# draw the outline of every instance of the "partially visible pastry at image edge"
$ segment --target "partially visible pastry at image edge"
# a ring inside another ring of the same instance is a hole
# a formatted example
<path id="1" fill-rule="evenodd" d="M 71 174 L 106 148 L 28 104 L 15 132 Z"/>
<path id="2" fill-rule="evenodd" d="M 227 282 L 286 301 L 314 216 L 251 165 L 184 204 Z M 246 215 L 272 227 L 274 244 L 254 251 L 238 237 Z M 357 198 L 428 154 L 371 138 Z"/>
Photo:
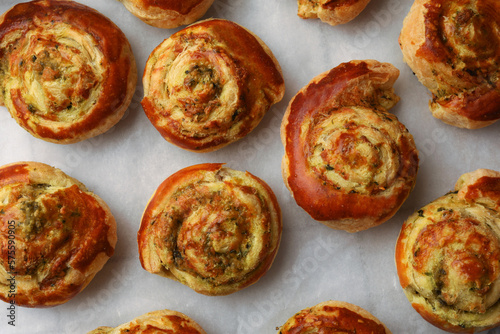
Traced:
<path id="1" fill-rule="evenodd" d="M 115 219 L 104 201 L 90 191 L 81 183 L 65 174 L 60 170 L 42 163 L 34 162 L 18 162 L 0 167 L 0 299 L 8 303 L 15 302 L 15 305 L 30 307 L 50 307 L 65 303 L 85 288 L 113 254 L 117 239 Z"/>
<path id="2" fill-rule="evenodd" d="M 448 124 L 462 128 L 475 129 L 487 126 L 500 119 L 500 81 L 499 77 L 500 49 L 500 2 L 496 0 L 466 0 L 462 1 L 442 0 L 416 0 L 404 21 L 399 40 L 404 59 L 422 84 L 431 91 L 432 97 L 429 106 L 433 116 Z"/>
<path id="3" fill-rule="evenodd" d="M 211 19 L 194 24 L 174 34 L 160 44 L 151 54 L 146 64 L 143 78 L 144 94 L 142 105 L 147 116 L 151 122 L 166 140 L 186 150 L 198 152 L 206 152 L 219 149 L 245 136 L 257 126 L 271 106 L 283 98 L 285 86 L 280 66 L 270 50 L 257 36 L 237 24 L 227 20 Z"/>
<path id="4" fill-rule="evenodd" d="M 304 334 L 323 333 L 340 334 L 345 333 L 368 334 L 391 334 L 391 331 L 379 320 L 367 311 L 358 306 L 346 302 L 338 301 L 327 301 L 305 309 L 297 313 L 287 321 L 284 325 L 279 328 L 278 334 Z"/>
<path id="5" fill-rule="evenodd" d="M 193 23 L 204 15 L 210 7 L 214 0 L 165 0 L 161 1 L 153 0 L 119 0 L 131 13 L 149 25 L 161 28 L 173 28 Z"/>
<path id="6" fill-rule="evenodd" d="M 335 68 L 319 75 L 297 93 L 289 104 L 281 125 L 281 137 L 285 150 L 282 162 L 282 172 L 284 181 L 298 205 L 304 209 L 314 219 L 332 228 L 355 232 L 376 226 L 390 219 L 405 201 L 415 184 L 418 167 L 418 153 L 412 136 L 404 125 L 398 121 L 397 117 L 387 111 L 400 100 L 394 92 L 393 85 L 400 73 L 393 65 L 372 60 L 359 60 L 341 64 Z"/>
<path id="7" fill-rule="evenodd" d="M 349 22 L 358 16 L 363 11 L 370 1 L 371 0 L 298 0 L 298 16 L 304 19 L 313 19 L 318 18 L 322 21 L 327 23 L 333 26 Z"/>
<path id="8" fill-rule="evenodd" d="M 275 195 L 265 182 L 249 173 L 229 169 L 220 164 L 202 164 L 185 168 L 168 177 L 158 188 L 150 200 L 144 212 L 138 236 L 139 253 L 142 267 L 149 272 L 175 280 L 202 294 L 214 296 L 228 295 L 244 288 L 256 282 L 267 272 L 275 258 L 280 242 L 282 230 L 281 211 Z"/>
<path id="9" fill-rule="evenodd" d="M 86 334 L 114 334 L 129 333 L 134 334 L 159 333 L 167 333 L 180 334 L 184 333 L 188 334 L 206 334 L 199 324 L 183 313 L 169 310 L 161 310 L 147 313 L 136 318 L 129 322 L 116 327 L 115 328 L 111 327 L 103 326 L 89 332 Z"/>
<path id="10" fill-rule="evenodd" d="M 98 135 L 108 130 L 122 118 L 132 99 L 137 81 L 137 72 L 135 60 L 129 42 L 121 30 L 110 20 L 95 10 L 73 1 L 40 0 L 17 4 L 0 17 L 0 105 L 5 105 L 17 123 L 35 137 L 54 143 L 67 144 L 78 142 Z"/>
<path id="11" fill-rule="evenodd" d="M 410 216 L 404 224 L 397 241 L 395 259 L 400 283 L 413 308 L 426 320 L 438 328 L 454 333 L 474 333 L 500 326 L 500 172 L 484 169 L 480 169 L 473 172 L 462 175 L 457 182 L 454 190 L 425 206 Z"/>

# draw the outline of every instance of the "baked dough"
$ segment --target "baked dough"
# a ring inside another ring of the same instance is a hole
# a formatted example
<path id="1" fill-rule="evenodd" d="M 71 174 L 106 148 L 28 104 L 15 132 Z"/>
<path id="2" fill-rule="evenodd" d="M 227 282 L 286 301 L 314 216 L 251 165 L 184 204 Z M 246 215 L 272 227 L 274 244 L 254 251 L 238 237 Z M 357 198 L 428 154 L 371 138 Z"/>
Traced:
<path id="1" fill-rule="evenodd" d="M 336 301 L 327 301 L 301 311 L 296 314 L 292 317 L 279 329 L 278 334 L 312 334 L 317 333 L 342 334 L 346 333 L 367 334 L 391 334 L 390 330 L 382 323 L 370 313 L 358 306 L 346 302 Z"/>
<path id="2" fill-rule="evenodd" d="M 200 22 L 183 29 L 160 44 L 152 53 L 147 62 L 143 78 L 144 90 L 143 108 L 151 122 L 166 140 L 184 149 L 199 152 L 206 152 L 218 149 L 243 137 L 256 127 L 272 104 L 281 100 L 284 94 L 284 81 L 279 64 L 267 46 L 256 36 L 244 28 L 230 21 L 217 19 L 213 19 Z"/>
<path id="3" fill-rule="evenodd" d="M 38 162 L 19 162 L 0 167 L 0 299 L 7 302 L 15 301 L 15 305 L 30 307 L 49 307 L 67 302 L 85 287 L 113 254 L 117 238 L 115 220 L 105 202 L 96 195 L 88 191 L 82 183 L 68 176 L 58 169 Z"/>
<path id="4" fill-rule="evenodd" d="M 179 281 L 199 293 L 207 295 L 226 295 L 237 291 L 254 283 L 262 277 L 270 267 L 278 250 L 282 231 L 281 212 L 275 196 L 269 186 L 261 180 L 247 172 L 236 171 L 225 167 L 221 164 L 201 164 L 182 169 L 165 180 L 158 188 L 146 207 L 138 235 L 140 261 L 144 269 L 150 272 Z"/>
<path id="5" fill-rule="evenodd" d="M 399 41 L 405 62 L 409 65 L 418 78 L 434 95 L 429 105 L 433 116 L 453 126 L 472 129 L 484 127 L 493 123 L 500 119 L 500 81 L 499 77 L 500 49 L 500 2 L 496 0 L 466 0 L 462 1 L 442 0 L 416 0 L 405 18 Z"/>
<path id="6" fill-rule="evenodd" d="M 318 18 L 322 21 L 327 23 L 333 26 L 346 23 L 352 20 L 360 14 L 371 0 L 298 0 L 298 16 L 304 19 L 313 19 Z"/>
<path id="7" fill-rule="evenodd" d="M 174 28 L 192 23 L 202 17 L 210 7 L 214 0 L 164 0 L 160 1 L 154 0 L 119 0 L 131 13 L 149 25 L 161 28 Z"/>
<path id="8" fill-rule="evenodd" d="M 414 308 L 425 319 L 432 324 L 446 331 L 457 333 L 474 333 L 500 326 L 500 173 L 492 170 L 480 169 L 460 176 L 453 191 L 425 206 L 410 216 L 403 226 L 397 242 L 395 259 L 400 282 L 406 295 Z"/>
<path id="9" fill-rule="evenodd" d="M 34 136 L 53 143 L 66 144 L 78 142 L 105 132 L 121 119 L 131 100 L 135 89 L 137 78 L 136 64 L 128 40 L 119 28 L 107 18 L 95 10 L 72 1 L 41 0 L 17 4 L 0 17 L 0 105 L 5 105 L 14 119 L 25 129 Z"/>
<path id="10" fill-rule="evenodd" d="M 115 328 L 109 327 L 100 327 L 86 334 L 120 334 L 125 333 L 136 334 L 159 333 L 176 333 L 180 334 L 184 333 L 189 334 L 206 334 L 206 332 L 194 321 L 186 315 L 179 312 L 168 310 L 161 310 L 147 313 Z"/>
<path id="11" fill-rule="evenodd" d="M 386 111 L 398 102 L 399 97 L 395 95 L 392 87 L 400 72 L 391 64 L 368 60 L 344 63 L 318 76 L 296 94 L 289 104 L 281 125 L 281 136 L 285 151 L 282 163 L 282 172 L 285 183 L 297 203 L 316 220 L 332 228 L 355 232 L 381 224 L 393 216 L 405 200 L 414 186 L 418 167 L 418 155 L 412 136 L 396 117 Z"/>

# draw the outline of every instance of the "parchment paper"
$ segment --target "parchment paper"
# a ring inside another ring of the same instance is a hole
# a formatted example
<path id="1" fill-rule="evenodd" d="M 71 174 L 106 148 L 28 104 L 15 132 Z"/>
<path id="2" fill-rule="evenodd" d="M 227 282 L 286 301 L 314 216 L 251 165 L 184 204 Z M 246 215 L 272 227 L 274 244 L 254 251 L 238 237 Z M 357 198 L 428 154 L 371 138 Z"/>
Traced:
<path id="1" fill-rule="evenodd" d="M 84 291 L 66 304 L 46 309 L 16 308 L 15 328 L 9 324 L 7 303 L 0 303 L 0 333 L 84 333 L 102 325 L 117 326 L 147 312 L 166 308 L 182 312 L 193 318 L 210 334 L 271 334 L 291 316 L 302 309 L 331 299 L 350 302 L 366 309 L 387 325 L 393 333 L 432 334 L 444 333 L 426 322 L 412 308 L 399 285 L 394 262 L 394 246 L 402 224 L 413 211 L 451 190 L 460 174 L 480 168 L 500 169 L 498 135 L 500 123 L 480 130 L 465 130 L 451 127 L 432 117 L 428 109 L 429 92 L 418 81 L 404 62 L 398 44 L 398 34 L 413 0 L 373 0 L 358 18 L 343 26 L 332 27 L 317 20 L 302 20 L 297 15 L 296 0 L 216 0 L 204 18 L 214 17 L 232 20 L 255 32 L 271 49 L 282 66 L 286 84 L 286 93 L 283 101 L 272 108 L 254 131 L 242 140 L 214 153 L 198 154 L 185 151 L 165 141 L 147 119 L 139 103 L 142 98 L 142 82 L 138 83 L 137 90 L 126 116 L 107 133 L 86 141 L 66 146 L 48 143 L 32 137 L 13 120 L 5 108 L 0 108 L 0 165 L 27 159 L 47 163 L 78 179 L 108 203 L 118 223 L 118 242 L 115 254 Z M 290 99 L 315 76 L 349 60 L 370 58 L 393 63 L 402 72 L 394 88 L 402 101 L 392 110 L 413 135 L 420 152 L 420 167 L 416 187 L 398 213 L 389 221 L 378 227 L 354 234 L 330 229 L 313 220 L 296 204 L 283 184 L 280 165 L 283 151 L 279 136 L 280 122 Z M 281 245 L 274 263 L 269 272 L 257 283 L 241 291 L 225 297 L 211 297 L 200 295 L 180 283 L 145 272 L 139 263 L 136 237 L 142 213 L 149 198 L 164 179 L 181 168 L 203 162 L 226 162 L 231 168 L 249 171 L 265 180 L 276 193 L 283 212 L 284 227 Z M 110 18 L 125 32 L 132 46 L 141 78 L 147 57 L 158 44 L 180 29 L 161 29 L 148 26 L 128 12 L 120 2 L 112 0 L 80 0 Z M 1 0 L 0 7 L 2 14 L 17 1 Z M 488 332 L 499 334 L 499 329 Z"/>

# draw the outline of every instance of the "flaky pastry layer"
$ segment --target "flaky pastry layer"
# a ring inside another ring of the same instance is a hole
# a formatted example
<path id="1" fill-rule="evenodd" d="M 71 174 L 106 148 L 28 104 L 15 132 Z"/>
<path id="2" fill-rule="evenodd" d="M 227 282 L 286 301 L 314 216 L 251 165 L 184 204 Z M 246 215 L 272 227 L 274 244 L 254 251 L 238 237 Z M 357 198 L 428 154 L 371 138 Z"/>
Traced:
<path id="1" fill-rule="evenodd" d="M 207 334 L 198 324 L 185 314 L 179 312 L 168 310 L 161 310 L 147 313 L 138 317 L 127 323 L 121 325 L 114 328 L 105 326 L 94 329 L 86 334 L 123 334 L 121 333 L 134 334 L 161 333 L 184 334 Z"/>
<path id="2" fill-rule="evenodd" d="M 349 22 L 359 15 L 363 11 L 370 1 L 371 0 L 298 0 L 298 16 L 304 19 L 313 19 L 318 18 L 322 21 L 327 23 L 333 26 Z"/>
<path id="3" fill-rule="evenodd" d="M 499 77 L 500 49 L 500 3 L 496 0 L 466 0 L 462 1 L 442 0 L 416 0 L 404 21 L 399 40 L 404 59 L 419 79 L 434 95 L 429 105 L 433 116 L 451 125 L 463 128 L 475 129 L 489 125 L 500 119 L 500 81 Z"/>
<path id="4" fill-rule="evenodd" d="M 142 266 L 146 271 L 179 281 L 199 293 L 207 295 L 226 295 L 237 291 L 254 283 L 262 277 L 270 267 L 278 250 L 282 232 L 281 211 L 275 195 L 266 183 L 247 172 L 236 171 L 225 167 L 221 164 L 202 164 L 185 168 L 173 174 L 160 185 L 146 207 L 138 234 L 139 253 Z"/>
<path id="5" fill-rule="evenodd" d="M 292 317 L 279 329 L 278 334 L 313 334 L 317 333 L 342 334 L 346 333 L 367 334 L 391 334 L 390 330 L 374 316 L 367 311 L 358 306 L 346 302 L 336 301 L 327 301 L 301 311 L 296 314 Z"/>
<path id="6" fill-rule="evenodd" d="M 113 254 L 117 238 L 115 220 L 105 202 L 96 195 L 88 191 L 83 184 L 57 169 L 38 162 L 19 162 L 0 167 L 0 299 L 6 302 L 13 302 L 17 305 L 31 307 L 49 307 L 67 302 L 85 287 Z"/>
<path id="7" fill-rule="evenodd" d="M 256 36 L 244 28 L 230 21 L 217 19 L 211 19 L 194 24 L 169 37 L 152 52 L 147 62 L 143 78 L 144 94 L 142 105 L 147 116 L 151 122 L 166 140 L 184 149 L 197 152 L 206 152 L 216 150 L 243 137 L 255 128 L 272 105 L 281 100 L 284 94 L 284 82 L 279 64 L 268 47 Z"/>
<path id="8" fill-rule="evenodd" d="M 398 70 L 390 64 L 369 60 L 348 62 L 318 76 L 296 94 L 289 104 L 281 125 L 281 136 L 285 151 L 282 163 L 282 172 L 285 183 L 297 203 L 315 219 L 332 228 L 355 232 L 381 224 L 393 216 L 408 196 L 415 183 L 418 166 L 418 155 L 412 136 L 396 117 L 387 111 L 399 101 L 392 87 L 399 74 Z"/>
<path id="9" fill-rule="evenodd" d="M 0 17 L 0 104 L 5 105 L 14 119 L 25 129 L 34 136 L 53 143 L 66 144 L 78 142 L 105 132 L 121 119 L 133 96 L 137 79 L 137 71 L 134 57 L 127 38 L 115 24 L 95 10 L 72 1 L 38 0 L 15 5 Z"/>
<path id="10" fill-rule="evenodd" d="M 500 325 L 500 173 L 492 170 L 481 169 L 462 175 L 457 182 L 453 191 L 435 200 L 410 216 L 402 228 L 396 246 L 396 264 L 401 285 L 412 306 L 430 323 L 444 330 L 455 333 L 475 333 Z"/>
<path id="11" fill-rule="evenodd" d="M 119 0 L 131 13 L 146 23 L 159 28 L 173 28 L 193 23 L 194 22 L 203 16 L 212 4 L 214 0 L 164 0 L 160 1 L 154 0 Z"/>

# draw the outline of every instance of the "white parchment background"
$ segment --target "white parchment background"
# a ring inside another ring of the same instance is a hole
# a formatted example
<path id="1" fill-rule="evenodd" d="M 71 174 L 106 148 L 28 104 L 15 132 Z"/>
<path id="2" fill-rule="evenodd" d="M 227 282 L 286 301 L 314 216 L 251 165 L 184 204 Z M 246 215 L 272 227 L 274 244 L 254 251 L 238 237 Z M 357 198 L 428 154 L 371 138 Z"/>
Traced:
<path id="1" fill-rule="evenodd" d="M 193 318 L 210 334 L 271 334 L 291 316 L 302 309 L 330 299 L 346 301 L 364 307 L 386 324 L 393 333 L 430 334 L 445 333 L 426 323 L 412 308 L 399 285 L 394 263 L 394 247 L 402 223 L 412 212 L 450 190 L 460 175 L 478 168 L 500 169 L 498 135 L 500 123 L 475 131 L 453 128 L 433 118 L 428 109 L 429 94 L 403 62 L 397 39 L 405 16 L 413 0 L 373 0 L 357 19 L 346 25 L 333 27 L 316 20 L 302 20 L 296 14 L 296 0 L 216 0 L 205 16 L 231 19 L 256 33 L 271 48 L 282 67 L 286 85 L 284 100 L 272 108 L 257 128 L 244 139 L 216 152 L 201 154 L 184 151 L 166 142 L 148 121 L 139 103 L 142 98 L 142 83 L 138 83 L 136 94 L 126 116 L 109 132 L 84 142 L 65 146 L 45 142 L 32 137 L 13 120 L 5 108 L 0 108 L 0 165 L 23 160 L 43 162 L 59 168 L 81 181 L 108 203 L 118 223 L 118 242 L 115 254 L 87 288 L 68 303 L 49 309 L 16 308 L 16 327 L 8 325 L 7 304 L 0 303 L 0 333 L 85 333 L 101 325 L 117 326 L 147 312 L 166 308 L 182 312 Z M 402 71 L 394 89 L 402 98 L 393 111 L 412 133 L 420 152 L 420 168 L 415 189 L 395 217 L 381 226 L 355 234 L 332 230 L 314 221 L 296 205 L 282 181 L 280 165 L 283 151 L 279 136 L 280 121 L 290 99 L 315 76 L 346 61 L 370 58 L 392 63 Z M 234 169 L 247 170 L 265 180 L 275 192 L 282 208 L 284 228 L 281 245 L 272 268 L 259 282 L 241 291 L 225 297 L 209 297 L 198 294 L 179 283 L 148 273 L 141 268 L 138 256 L 136 237 L 143 209 L 153 192 L 164 179 L 181 168 L 203 162 L 226 162 Z M 110 18 L 125 32 L 132 46 L 141 78 L 147 57 L 158 44 L 180 29 L 164 30 L 148 26 L 128 12 L 117 0 L 80 0 Z M 5 11 L 18 1 L 0 0 L 0 13 Z M 488 332 L 499 334 L 499 329 Z"/>

